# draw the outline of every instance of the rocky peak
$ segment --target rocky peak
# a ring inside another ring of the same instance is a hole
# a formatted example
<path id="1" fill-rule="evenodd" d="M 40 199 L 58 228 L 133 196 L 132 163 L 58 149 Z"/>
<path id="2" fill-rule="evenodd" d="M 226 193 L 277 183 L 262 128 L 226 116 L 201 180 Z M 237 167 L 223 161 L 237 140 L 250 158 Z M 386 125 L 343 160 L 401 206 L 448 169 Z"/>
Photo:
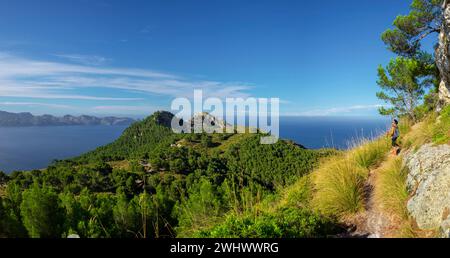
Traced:
<path id="1" fill-rule="evenodd" d="M 210 128 L 212 129 L 216 128 L 220 131 L 224 131 L 228 124 L 224 121 L 212 115 L 207 112 L 203 112 L 201 113 L 195 114 L 188 123 L 190 124 L 192 129 L 195 131 L 203 131 L 202 129 L 206 130 L 205 126 Z"/>

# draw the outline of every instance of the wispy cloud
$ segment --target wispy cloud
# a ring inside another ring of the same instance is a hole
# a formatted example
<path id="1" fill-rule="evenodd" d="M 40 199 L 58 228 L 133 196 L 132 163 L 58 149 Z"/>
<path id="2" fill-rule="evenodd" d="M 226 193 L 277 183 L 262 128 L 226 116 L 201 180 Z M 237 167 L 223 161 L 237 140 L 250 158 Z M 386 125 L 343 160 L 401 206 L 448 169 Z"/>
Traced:
<path id="1" fill-rule="evenodd" d="M 384 106 L 385 105 L 377 104 L 373 104 L 369 105 L 356 105 L 345 107 L 336 107 L 324 109 L 317 109 L 300 112 L 296 113 L 291 113 L 287 115 L 296 116 L 327 116 L 339 114 L 339 115 L 348 114 L 355 113 L 353 112 L 366 111 L 375 110 L 379 108 Z"/>
<path id="2" fill-rule="evenodd" d="M 47 103 L 29 102 L 0 102 L 0 106 L 29 106 L 27 107 L 39 106 L 46 107 L 55 108 L 62 109 L 60 108 L 67 109 L 71 109 L 75 107 L 69 105 L 55 104 Z"/>
<path id="3" fill-rule="evenodd" d="M 111 113 L 130 112 L 140 112 L 149 113 L 157 110 L 162 108 L 151 106 L 144 106 L 124 105 L 113 105 L 109 106 L 96 106 L 92 108 L 95 111 L 99 111 Z"/>
<path id="4" fill-rule="evenodd" d="M 125 101 L 140 100 L 149 95 L 159 95 L 173 97 L 185 96 L 190 97 L 195 89 L 203 89 L 205 96 L 226 97 L 245 97 L 249 95 L 245 92 L 250 88 L 248 84 L 201 80 L 195 80 L 178 76 L 173 74 L 141 69 L 123 68 L 116 68 L 75 64 L 64 62 L 54 62 L 34 60 L 4 53 L 0 53 L 0 97 L 15 97 L 49 99 L 101 100 L 108 101 Z M 117 93 L 126 93 L 137 97 L 120 97 L 100 95 L 88 95 L 84 93 L 93 88 L 115 89 Z"/>
<path id="5" fill-rule="evenodd" d="M 147 34 L 151 32 L 152 31 L 154 27 L 149 25 L 147 26 L 146 26 L 139 31 L 139 32 L 143 34 Z"/>
<path id="6" fill-rule="evenodd" d="M 93 55 L 89 55 L 69 54 L 55 54 L 54 56 L 76 63 L 82 64 L 85 65 L 95 65 L 93 66 L 103 65 L 108 63 L 113 60 L 109 59 L 111 58 L 106 58 L 101 56 Z"/>

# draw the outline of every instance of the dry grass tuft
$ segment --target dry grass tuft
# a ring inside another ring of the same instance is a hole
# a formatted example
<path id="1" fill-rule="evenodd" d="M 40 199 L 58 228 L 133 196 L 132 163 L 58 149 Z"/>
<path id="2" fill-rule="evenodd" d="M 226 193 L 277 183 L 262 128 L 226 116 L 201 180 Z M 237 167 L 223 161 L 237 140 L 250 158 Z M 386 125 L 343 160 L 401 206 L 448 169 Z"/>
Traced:
<path id="1" fill-rule="evenodd" d="M 377 207 L 390 218 L 391 224 L 395 226 L 390 229 L 388 237 L 405 238 L 415 238 L 424 234 L 414 226 L 412 218 L 410 218 L 407 208 L 407 202 L 410 197 L 407 188 L 406 180 L 408 172 L 407 168 L 403 166 L 402 158 L 398 157 L 387 160 L 377 172 L 377 176 L 375 177 L 374 202 Z"/>
<path id="2" fill-rule="evenodd" d="M 340 218 L 344 218 L 355 214 L 364 210 L 365 204 L 365 183 L 368 177 L 370 169 L 379 165 L 385 159 L 386 154 L 390 147 L 388 142 L 385 137 L 381 137 L 372 141 L 365 139 L 359 141 L 359 146 L 356 146 L 345 155 L 332 157 L 324 162 L 313 174 L 313 179 L 315 194 L 311 204 L 323 214 Z"/>
<path id="3" fill-rule="evenodd" d="M 331 216 L 342 217 L 359 212 L 364 209 L 364 183 L 368 175 L 368 171 L 360 167 L 354 160 L 347 157 L 337 157 L 329 159 L 326 164 L 314 172 L 313 179 L 315 190 L 315 194 L 312 203 L 313 207 L 317 208 L 322 214 Z"/>

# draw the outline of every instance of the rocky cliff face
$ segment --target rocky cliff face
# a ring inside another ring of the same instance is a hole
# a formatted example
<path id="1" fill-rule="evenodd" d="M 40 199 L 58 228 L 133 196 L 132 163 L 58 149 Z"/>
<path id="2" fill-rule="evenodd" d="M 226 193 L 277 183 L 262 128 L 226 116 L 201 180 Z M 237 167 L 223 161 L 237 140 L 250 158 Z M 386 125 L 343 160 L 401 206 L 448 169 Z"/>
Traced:
<path id="1" fill-rule="evenodd" d="M 404 159 L 405 164 L 410 170 L 407 181 L 408 189 L 411 195 L 407 205 L 408 210 L 410 214 L 415 220 L 419 228 L 427 230 L 439 230 L 443 237 L 450 237 L 450 145 L 433 146 L 432 144 L 426 144 L 416 151 L 412 150 L 405 154 Z"/>
<path id="2" fill-rule="evenodd" d="M 443 21 L 441 27 L 439 37 L 439 43 L 435 53 L 436 61 L 439 70 L 442 78 L 439 88 L 439 98 L 442 105 L 446 103 L 450 103 L 450 0 L 445 0 L 443 5 L 444 13 Z"/>

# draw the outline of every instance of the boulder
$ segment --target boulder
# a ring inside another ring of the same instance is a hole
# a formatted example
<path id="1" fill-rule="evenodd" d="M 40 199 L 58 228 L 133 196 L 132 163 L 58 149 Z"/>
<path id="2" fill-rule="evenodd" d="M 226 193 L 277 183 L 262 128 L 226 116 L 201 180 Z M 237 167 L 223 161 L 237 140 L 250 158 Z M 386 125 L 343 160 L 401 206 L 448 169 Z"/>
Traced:
<path id="1" fill-rule="evenodd" d="M 410 151 L 405 154 L 404 161 L 409 170 L 407 180 L 407 184 L 411 197 L 407 203 L 407 207 L 410 214 L 415 220 L 419 228 L 427 230 L 440 230 L 443 236 L 450 237 L 450 145 L 444 145 L 434 146 L 431 144 L 422 145 L 417 151 Z"/>

